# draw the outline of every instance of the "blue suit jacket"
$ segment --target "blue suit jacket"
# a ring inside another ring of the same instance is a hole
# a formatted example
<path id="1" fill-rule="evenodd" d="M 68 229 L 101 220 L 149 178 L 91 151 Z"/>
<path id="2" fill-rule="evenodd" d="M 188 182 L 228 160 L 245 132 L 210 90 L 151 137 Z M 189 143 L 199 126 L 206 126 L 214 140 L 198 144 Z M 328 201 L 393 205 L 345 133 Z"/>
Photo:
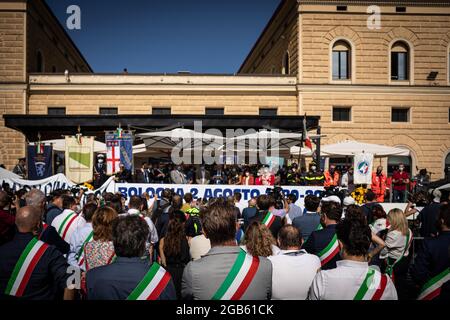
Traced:
<path id="1" fill-rule="evenodd" d="M 324 229 L 312 232 L 308 239 L 301 248 L 305 249 L 308 253 L 317 255 L 321 251 L 330 243 L 336 232 L 336 225 L 330 225 L 324 228 Z M 336 268 L 336 262 L 342 259 L 338 253 L 336 256 L 327 263 L 321 267 L 323 270 L 332 269 Z"/>
<path id="2" fill-rule="evenodd" d="M 134 290 L 144 277 L 149 270 L 151 265 L 147 259 L 142 259 L 138 257 L 129 258 L 123 257 L 117 257 L 116 261 L 112 264 L 95 268 L 88 271 L 86 275 L 87 297 L 90 300 L 126 300 L 130 293 Z M 177 300 L 176 292 L 172 279 L 168 284 L 161 294 L 158 300 Z"/>
<path id="3" fill-rule="evenodd" d="M 421 287 L 430 279 L 446 269 L 446 268 L 450 267 L 449 246 L 450 248 L 450 231 L 446 231 L 441 233 L 437 238 L 426 238 L 423 242 L 421 248 L 420 248 L 414 263 L 411 268 L 411 276 L 416 284 Z"/>

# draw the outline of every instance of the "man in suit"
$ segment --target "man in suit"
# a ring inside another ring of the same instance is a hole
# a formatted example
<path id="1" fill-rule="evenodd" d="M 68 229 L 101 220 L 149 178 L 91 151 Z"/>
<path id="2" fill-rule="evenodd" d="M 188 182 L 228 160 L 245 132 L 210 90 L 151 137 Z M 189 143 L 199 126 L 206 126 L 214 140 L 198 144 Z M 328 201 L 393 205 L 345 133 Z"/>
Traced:
<path id="1" fill-rule="evenodd" d="M 272 196 L 271 196 L 265 194 L 258 196 L 257 201 L 257 207 L 258 211 L 256 215 L 250 220 L 250 224 L 254 221 L 259 221 L 257 222 L 265 223 L 272 233 L 275 239 L 277 239 L 279 230 L 280 230 L 283 224 L 281 217 L 273 215 L 273 220 L 272 215 L 268 209 L 274 205 L 275 201 Z"/>
<path id="2" fill-rule="evenodd" d="M 212 178 L 211 177 L 212 184 L 226 184 L 227 182 L 227 177 L 224 170 L 221 165 L 217 165 L 214 171 L 214 174 Z"/>
<path id="3" fill-rule="evenodd" d="M 342 214 L 342 208 L 339 204 L 332 202 L 326 202 L 321 206 L 322 219 L 322 223 L 325 227 L 321 230 L 317 230 L 311 233 L 310 237 L 308 239 L 304 244 L 302 248 L 306 250 L 309 253 L 317 255 L 321 259 L 322 270 L 324 270 L 336 268 L 336 262 L 340 260 L 339 247 L 337 244 L 336 231 L 336 224 L 340 221 Z"/>
<path id="4" fill-rule="evenodd" d="M 14 297 L 30 300 L 54 300 L 58 293 L 64 292 L 64 299 L 73 299 L 74 295 L 73 290 L 68 289 L 68 279 L 71 274 L 67 272 L 68 264 L 62 253 L 55 247 L 44 243 L 36 238 L 40 233 L 42 228 L 42 213 L 38 208 L 31 206 L 26 206 L 19 209 L 17 213 L 15 222 L 17 230 L 13 240 L 0 247 L 0 299 L 4 299 L 7 297 Z M 23 272 L 14 271 L 24 269 L 30 272 L 30 277 L 23 276 Z M 34 260 L 35 264 L 29 262 Z M 9 283 L 15 284 L 11 287 Z"/>
<path id="5" fill-rule="evenodd" d="M 176 295 L 175 288 L 172 280 L 165 270 L 156 263 L 152 264 L 148 259 L 141 259 L 145 254 L 146 246 L 146 242 L 149 236 L 149 228 L 146 222 L 137 215 L 129 215 L 120 217 L 113 222 L 113 230 L 112 235 L 115 252 L 117 257 L 114 263 L 89 270 L 86 275 L 87 297 L 90 300 L 123 300 L 128 299 L 132 300 L 145 299 L 149 296 L 153 299 L 160 300 L 176 300 Z M 148 285 L 148 287 L 159 284 L 163 289 L 159 292 L 155 293 L 156 290 L 149 290 L 146 297 L 144 292 L 141 293 L 138 286 L 144 278 L 148 278 L 152 271 L 157 269 L 161 273 L 160 282 L 157 283 L 157 274 Z"/>
<path id="6" fill-rule="evenodd" d="M 150 174 L 147 163 L 144 162 L 139 170 L 137 170 L 136 175 L 136 182 L 139 183 L 149 183 L 151 182 L 150 178 Z"/>
<path id="7" fill-rule="evenodd" d="M 105 157 L 102 153 L 97 156 L 97 162 L 94 166 L 94 180 L 93 185 L 95 189 L 99 188 L 100 187 L 107 181 L 108 177 L 106 174 L 107 172 L 105 161 L 104 163 Z"/>
<path id="8" fill-rule="evenodd" d="M 440 207 L 439 217 L 440 231 L 438 237 L 431 237 L 423 239 L 423 244 L 420 248 L 414 263 L 411 267 L 411 275 L 421 294 L 420 298 L 427 300 L 438 298 L 440 292 L 433 291 L 425 292 L 424 285 L 433 281 L 432 279 L 441 274 L 449 270 L 450 264 L 450 205 L 447 204 Z M 447 285 L 450 284 L 449 276 L 447 274 Z"/>
<path id="9" fill-rule="evenodd" d="M 272 276 L 272 265 L 268 259 L 263 257 L 252 257 L 246 254 L 236 243 L 235 238 L 237 223 L 233 207 L 222 198 L 208 206 L 206 210 L 200 214 L 204 234 L 211 242 L 211 250 L 200 259 L 189 263 L 184 270 L 182 285 L 182 299 L 208 300 L 212 299 L 219 300 L 241 299 L 246 300 L 266 300 L 271 298 Z"/>
<path id="10" fill-rule="evenodd" d="M 206 169 L 204 165 L 201 165 L 196 171 L 195 179 L 197 184 L 209 184 L 210 178 L 210 172 L 207 170 Z"/>
<path id="11" fill-rule="evenodd" d="M 182 171 L 182 167 L 180 166 L 178 166 L 174 168 L 170 173 L 171 182 L 175 184 L 186 184 L 186 178 L 183 172 Z"/>

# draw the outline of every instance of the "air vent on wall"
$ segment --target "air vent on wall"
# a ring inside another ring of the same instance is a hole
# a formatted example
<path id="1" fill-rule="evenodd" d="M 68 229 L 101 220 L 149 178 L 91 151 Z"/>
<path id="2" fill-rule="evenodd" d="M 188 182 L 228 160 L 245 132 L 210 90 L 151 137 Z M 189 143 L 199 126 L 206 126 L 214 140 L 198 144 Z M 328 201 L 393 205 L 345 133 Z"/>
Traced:
<path id="1" fill-rule="evenodd" d="M 342 6 L 337 6 L 337 11 L 347 11 L 347 6 L 343 6 L 341 5 Z"/>
<path id="2" fill-rule="evenodd" d="M 396 7 L 396 12 L 399 13 L 405 13 L 406 11 L 406 7 Z"/>

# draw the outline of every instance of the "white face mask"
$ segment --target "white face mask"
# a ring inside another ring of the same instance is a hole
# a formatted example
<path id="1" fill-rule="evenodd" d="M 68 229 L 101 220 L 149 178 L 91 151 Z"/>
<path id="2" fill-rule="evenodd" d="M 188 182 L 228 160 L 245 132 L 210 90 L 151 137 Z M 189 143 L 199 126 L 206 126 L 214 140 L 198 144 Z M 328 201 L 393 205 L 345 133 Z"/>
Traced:
<path id="1" fill-rule="evenodd" d="M 105 161 L 102 159 L 98 159 L 98 163 L 103 163 Z"/>

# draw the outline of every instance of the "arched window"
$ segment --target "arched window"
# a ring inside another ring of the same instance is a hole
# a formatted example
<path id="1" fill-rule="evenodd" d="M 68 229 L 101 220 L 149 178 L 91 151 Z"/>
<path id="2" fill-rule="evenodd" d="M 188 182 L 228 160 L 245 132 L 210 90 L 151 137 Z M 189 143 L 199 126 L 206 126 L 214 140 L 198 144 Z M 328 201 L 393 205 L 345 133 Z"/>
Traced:
<path id="1" fill-rule="evenodd" d="M 400 81 L 405 80 L 409 80 L 410 68 L 410 50 L 409 45 L 402 41 L 398 41 L 393 44 L 391 51 L 391 80 L 398 80 Z"/>
<path id="2" fill-rule="evenodd" d="M 37 72 L 44 72 L 44 65 L 43 56 L 41 52 L 39 50 L 37 53 L 36 59 L 37 57 L 37 61 L 36 68 Z"/>
<path id="3" fill-rule="evenodd" d="M 342 40 L 340 40 L 333 44 L 332 53 L 332 80 L 347 80 L 351 78 L 351 47 L 349 43 Z"/>
<path id="4" fill-rule="evenodd" d="M 389 175 L 392 175 L 394 171 L 398 170 L 398 165 L 403 164 L 405 168 L 405 170 L 411 177 L 413 173 L 413 167 L 412 169 L 413 164 L 412 157 L 410 156 L 391 156 L 389 157 L 388 158 L 388 166 L 387 171 Z"/>
<path id="5" fill-rule="evenodd" d="M 282 73 L 282 74 L 289 75 L 290 73 L 290 61 L 289 54 L 290 53 L 286 52 L 283 58 Z"/>

